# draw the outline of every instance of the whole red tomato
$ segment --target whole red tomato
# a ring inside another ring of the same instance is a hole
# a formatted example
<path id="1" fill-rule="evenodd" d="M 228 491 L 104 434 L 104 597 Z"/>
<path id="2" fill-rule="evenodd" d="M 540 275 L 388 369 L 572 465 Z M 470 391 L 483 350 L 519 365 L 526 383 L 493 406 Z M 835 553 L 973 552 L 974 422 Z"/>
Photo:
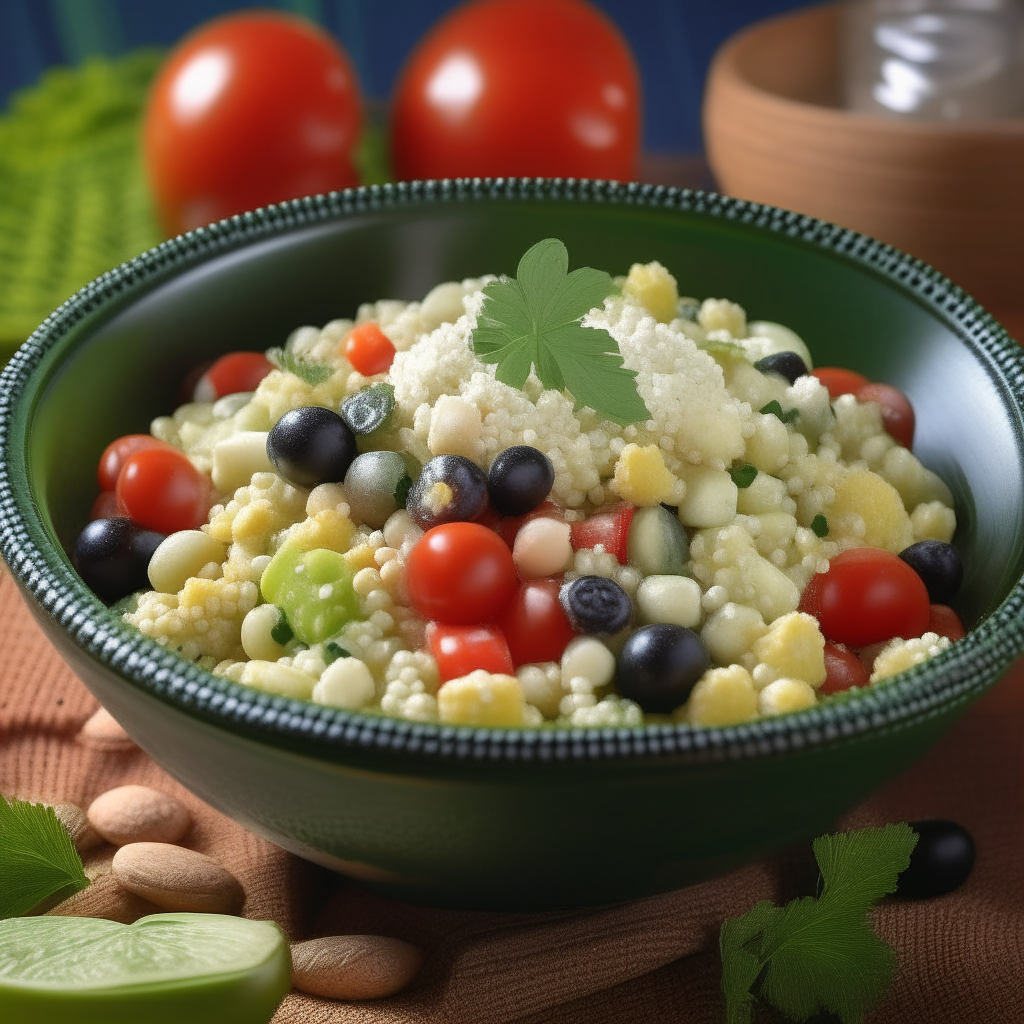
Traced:
<path id="1" fill-rule="evenodd" d="M 478 0 L 455 10 L 429 32 L 412 54 L 397 83 L 392 114 L 392 157 L 397 178 L 476 176 L 566 176 L 628 180 L 636 178 L 640 130 L 640 87 L 635 61 L 621 34 L 603 14 L 583 0 Z"/>
<path id="2" fill-rule="evenodd" d="M 360 131 L 361 105 L 356 75 L 340 45 L 311 23 L 285 14 L 264 11 L 230 15 L 204 25 L 183 40 L 160 70 L 150 94 L 144 125 L 144 149 L 149 178 L 164 228 L 172 235 L 261 205 L 357 184 L 350 154 Z"/>

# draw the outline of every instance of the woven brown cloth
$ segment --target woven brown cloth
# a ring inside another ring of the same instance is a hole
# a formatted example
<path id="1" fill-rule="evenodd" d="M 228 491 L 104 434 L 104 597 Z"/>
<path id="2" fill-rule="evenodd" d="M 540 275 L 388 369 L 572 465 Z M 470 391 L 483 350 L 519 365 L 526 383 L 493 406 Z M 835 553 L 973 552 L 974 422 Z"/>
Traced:
<path id="1" fill-rule="evenodd" d="M 604 1024 L 722 1022 L 716 934 L 723 918 L 743 913 L 759 899 L 808 894 L 799 856 L 753 866 L 692 888 L 617 907 L 589 911 L 520 915 L 422 909 L 379 898 L 258 839 L 190 795 L 129 742 L 80 734 L 98 704 L 45 641 L 8 577 L 0 579 L 0 790 L 6 794 L 85 806 L 102 791 L 131 781 L 172 793 L 190 807 L 196 822 L 183 843 L 218 859 L 235 873 L 246 890 L 245 916 L 277 921 L 292 939 L 329 934 L 385 934 L 408 940 L 425 950 L 426 965 L 408 992 L 382 1000 L 346 1004 L 291 993 L 278 1010 L 273 1024 Z M 975 871 L 958 892 L 918 903 L 889 902 L 876 911 L 877 930 L 898 950 L 899 972 L 887 999 L 870 1016 L 871 1024 L 1018 1023 L 1024 1020 L 1024 795 L 1022 791 L 1022 742 L 1024 738 L 1024 669 L 1018 668 L 964 718 L 928 757 L 851 814 L 846 823 L 855 826 L 929 817 L 953 818 L 971 830 L 979 849 Z"/>

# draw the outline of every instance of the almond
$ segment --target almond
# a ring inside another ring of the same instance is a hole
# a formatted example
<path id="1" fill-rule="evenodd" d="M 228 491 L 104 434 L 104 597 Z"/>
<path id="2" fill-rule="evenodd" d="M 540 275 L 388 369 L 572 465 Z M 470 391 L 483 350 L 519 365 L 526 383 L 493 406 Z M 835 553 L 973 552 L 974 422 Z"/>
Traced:
<path id="1" fill-rule="evenodd" d="M 67 802 L 52 805 L 56 816 L 69 834 L 79 854 L 89 851 L 103 842 L 103 838 L 89 822 L 86 812 L 76 804 Z"/>
<path id="2" fill-rule="evenodd" d="M 169 844 L 149 842 L 138 842 L 121 847 L 115 855 L 112 864 L 112 874 L 124 888 L 168 911 L 238 914 L 244 902 L 244 893 L 238 880 L 215 860 L 200 853 Z"/>
<path id="3" fill-rule="evenodd" d="M 182 838 L 191 824 L 191 817 L 187 809 L 173 797 L 149 787 L 137 785 L 127 785 L 110 790 L 96 798 L 88 809 L 89 822 L 103 838 L 119 846 L 140 842 L 172 843 Z"/>
<path id="4" fill-rule="evenodd" d="M 384 997 L 399 992 L 411 983 L 422 965 L 423 957 L 419 949 L 406 942 L 390 937 L 371 935 L 322 937 L 291 944 L 293 986 L 309 994 L 334 999 L 368 999 Z"/>

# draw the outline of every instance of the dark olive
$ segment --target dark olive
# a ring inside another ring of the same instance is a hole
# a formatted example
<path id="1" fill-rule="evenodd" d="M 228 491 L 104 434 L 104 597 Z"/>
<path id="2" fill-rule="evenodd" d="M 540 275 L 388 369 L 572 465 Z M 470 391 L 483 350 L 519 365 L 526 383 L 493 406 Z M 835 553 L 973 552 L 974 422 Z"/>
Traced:
<path id="1" fill-rule="evenodd" d="M 630 622 L 632 615 L 632 602 L 627 593 L 615 581 L 599 576 L 580 576 L 562 586 L 559 593 L 559 600 L 573 630 L 579 633 L 612 635 L 625 628 Z"/>
<path id="2" fill-rule="evenodd" d="M 148 586 L 147 568 L 152 554 L 164 538 L 163 534 L 142 529 L 125 516 L 91 521 L 81 532 L 76 541 L 73 554 L 74 565 L 88 586 L 104 601 L 112 603 Z"/>
<path id="3" fill-rule="evenodd" d="M 899 557 L 912 567 L 925 584 L 932 604 L 948 604 L 960 587 L 963 576 L 963 562 L 957 549 L 950 544 L 930 539 L 917 542 L 900 552 Z"/>
<path id="4" fill-rule="evenodd" d="M 444 523 L 473 520 L 483 512 L 487 505 L 488 498 L 486 477 L 481 469 L 469 459 L 455 455 L 441 455 L 433 458 L 424 465 L 419 476 L 409 489 L 406 498 L 406 509 L 413 520 L 424 530 Z"/>
<path id="5" fill-rule="evenodd" d="M 355 436 L 339 415 L 331 410 L 317 406 L 308 406 L 291 410 L 285 413 L 269 433 L 267 441 L 267 455 L 282 477 L 295 484 L 305 487 L 314 487 L 325 482 L 341 482 L 357 453 Z"/>
<path id="6" fill-rule="evenodd" d="M 527 445 L 517 445 L 504 450 L 493 460 L 488 475 L 488 490 L 492 506 L 503 516 L 521 516 L 531 511 L 543 502 L 554 484 L 554 469 L 548 457 L 538 449 Z"/>
<path id="7" fill-rule="evenodd" d="M 781 351 L 767 356 L 755 362 L 754 367 L 764 374 L 773 373 L 780 375 L 792 384 L 801 376 L 806 376 L 809 372 L 805 363 L 797 353 L 790 351 Z"/>
<path id="8" fill-rule="evenodd" d="M 896 895 L 903 898 L 918 899 L 942 895 L 959 887 L 971 873 L 975 859 L 975 847 L 971 835 L 959 824 L 946 820 L 923 820 L 909 823 L 911 828 L 920 836 L 910 858 L 909 866 L 898 878 Z"/>
<path id="9" fill-rule="evenodd" d="M 700 637 L 690 629 L 676 625 L 663 623 L 643 626 L 628 637 L 617 659 L 615 679 L 615 688 L 621 695 L 634 701 L 647 713 L 668 713 L 685 702 L 694 686 L 711 663 L 708 652 Z"/>

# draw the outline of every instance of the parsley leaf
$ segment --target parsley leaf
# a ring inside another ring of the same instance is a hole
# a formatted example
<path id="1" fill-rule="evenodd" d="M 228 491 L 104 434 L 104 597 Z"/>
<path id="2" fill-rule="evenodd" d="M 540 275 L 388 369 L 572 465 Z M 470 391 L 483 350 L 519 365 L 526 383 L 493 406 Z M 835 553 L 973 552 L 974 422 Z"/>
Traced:
<path id="1" fill-rule="evenodd" d="M 30 910 L 42 901 L 53 898 L 58 902 L 87 887 L 89 883 L 71 838 L 51 807 L 17 800 L 7 801 L 0 795 L 0 880 L 0 919 L 18 916 Z"/>
<path id="2" fill-rule="evenodd" d="M 327 365 L 307 361 L 282 348 L 272 348 L 266 352 L 266 357 L 279 369 L 299 377 L 311 386 L 316 386 L 328 380 L 334 374 L 334 369 Z"/>
<path id="3" fill-rule="evenodd" d="M 822 514 L 816 514 L 811 523 L 811 528 L 815 535 L 820 538 L 824 538 L 829 533 L 829 526 L 826 517 Z"/>
<path id="4" fill-rule="evenodd" d="M 579 321 L 615 289 L 608 273 L 584 266 L 568 273 L 568 255 L 565 244 L 551 237 L 533 245 L 520 260 L 515 280 L 503 279 L 484 287 L 486 301 L 473 334 L 473 350 L 483 362 L 497 364 L 496 379 L 521 390 L 533 368 L 546 389 L 568 390 L 578 405 L 589 406 L 603 417 L 624 426 L 648 419 L 651 415 L 636 390 L 636 372 L 625 368 L 616 341 L 604 329 L 584 328 Z"/>
<path id="5" fill-rule="evenodd" d="M 836 1014 L 844 1024 L 858 1024 L 864 1014 L 887 990 L 896 968 L 895 951 L 876 935 L 867 914 L 876 900 L 895 890 L 899 874 L 906 869 L 918 836 L 906 823 L 819 837 L 812 846 L 823 878 L 821 896 L 794 899 L 781 908 L 762 901 L 742 917 L 726 920 L 721 927 L 722 988 L 726 1001 L 727 1024 L 749 1024 L 753 997 L 751 990 L 760 978 L 757 994 L 787 1016 L 802 1022 L 823 1009 Z"/>
<path id="6" fill-rule="evenodd" d="M 754 466 L 747 464 L 741 464 L 730 469 L 729 472 L 732 480 L 738 489 L 744 489 L 750 486 L 758 474 L 758 470 Z"/>
<path id="7" fill-rule="evenodd" d="M 759 410 L 761 414 L 773 414 L 784 423 L 790 422 L 796 419 L 799 414 L 799 410 L 795 409 L 783 410 L 780 404 L 777 400 L 772 400 Z"/>

